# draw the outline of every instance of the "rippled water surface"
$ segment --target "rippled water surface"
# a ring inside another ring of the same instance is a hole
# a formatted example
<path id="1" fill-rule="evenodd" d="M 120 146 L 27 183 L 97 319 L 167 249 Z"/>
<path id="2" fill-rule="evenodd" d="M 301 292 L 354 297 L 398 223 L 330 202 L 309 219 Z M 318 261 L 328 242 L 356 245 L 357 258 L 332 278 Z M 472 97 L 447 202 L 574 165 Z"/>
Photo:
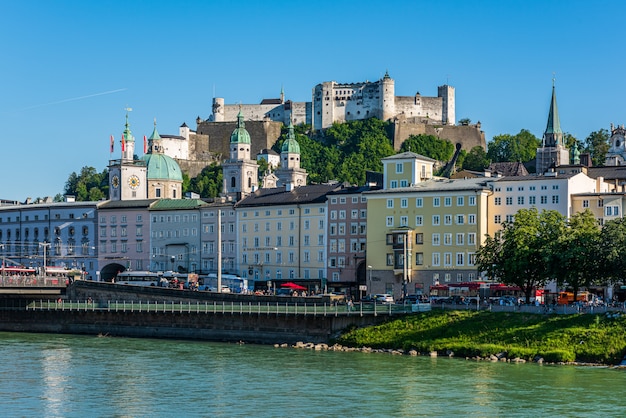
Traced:
<path id="1" fill-rule="evenodd" d="M 201 416 L 205 417 L 258 416 L 320 417 L 337 416 L 458 416 L 494 417 L 499 416 L 623 416 L 626 410 L 626 372 L 604 368 L 475 362 L 458 359 L 400 356 L 380 354 L 321 352 L 260 346 L 200 342 L 35 334 L 0 333 L 0 415 L 5 416 L 83 417 L 170 417 Z"/>

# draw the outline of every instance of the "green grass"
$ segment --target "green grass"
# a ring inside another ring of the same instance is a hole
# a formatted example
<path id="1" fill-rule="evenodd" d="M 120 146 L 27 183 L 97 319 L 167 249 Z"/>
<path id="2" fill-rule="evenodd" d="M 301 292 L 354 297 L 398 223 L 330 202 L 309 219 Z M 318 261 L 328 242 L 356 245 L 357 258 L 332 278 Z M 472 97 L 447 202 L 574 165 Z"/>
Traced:
<path id="1" fill-rule="evenodd" d="M 437 351 L 441 353 L 451 350 L 457 356 L 466 357 L 479 356 L 483 357 L 504 352 L 510 358 L 517 357 L 530 360 L 539 355 L 549 362 L 590 362 L 608 364 L 618 364 L 626 352 L 626 316 L 611 318 L 601 315 L 582 314 L 578 315 L 555 315 L 547 316 L 534 314 L 463 311 L 442 311 L 438 310 L 418 315 L 410 315 L 381 325 L 347 331 L 335 341 L 345 346 L 402 349 L 423 352 Z"/>

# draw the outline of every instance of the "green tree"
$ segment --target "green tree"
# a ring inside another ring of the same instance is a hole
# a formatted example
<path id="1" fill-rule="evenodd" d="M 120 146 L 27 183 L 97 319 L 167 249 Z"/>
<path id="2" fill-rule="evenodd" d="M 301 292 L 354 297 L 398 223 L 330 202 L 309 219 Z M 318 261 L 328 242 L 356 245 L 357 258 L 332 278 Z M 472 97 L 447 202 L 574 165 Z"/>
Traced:
<path id="1" fill-rule="evenodd" d="M 626 276 L 626 218 L 620 218 L 606 222 L 602 228 L 600 235 L 600 247 L 603 251 L 599 254 L 601 267 L 597 273 L 608 282 L 619 283 L 623 283 Z"/>
<path id="2" fill-rule="evenodd" d="M 485 271 L 489 277 L 498 279 L 507 284 L 518 286 L 524 293 L 527 304 L 535 289 L 543 286 L 556 275 L 555 271 L 558 267 L 557 258 L 557 252 L 559 240 L 565 228 L 565 217 L 558 212 L 553 210 L 540 212 L 535 208 L 518 210 L 513 221 L 504 223 L 503 228 L 495 233 L 493 237 L 488 236 L 482 246 L 476 252 L 476 265 L 479 271 Z"/>
<path id="3" fill-rule="evenodd" d="M 433 135 L 411 135 L 401 144 L 400 152 L 410 151 L 439 161 L 446 162 L 452 158 L 456 147 L 447 139 L 440 139 Z"/>
<path id="4" fill-rule="evenodd" d="M 474 146 L 470 151 L 465 158 L 463 162 L 462 168 L 467 170 L 478 171 L 482 171 L 490 166 L 490 161 L 487 154 L 482 146 Z"/>
<path id="5" fill-rule="evenodd" d="M 79 175 L 75 172 L 70 174 L 66 183 L 64 190 L 64 195 L 74 195 L 77 201 L 99 200 L 108 195 L 108 170 L 104 169 L 101 173 L 98 173 L 95 168 L 86 166 L 81 169 Z"/>
<path id="6" fill-rule="evenodd" d="M 466 126 L 470 124 L 471 124 L 471 120 L 468 118 L 463 118 L 458 120 L 458 125 Z"/>
<path id="7" fill-rule="evenodd" d="M 541 145 L 541 141 L 527 130 L 522 129 L 519 133 L 513 136 L 508 134 L 499 135 L 493 137 L 492 141 L 488 143 L 487 157 L 493 162 L 527 162 L 535 158 L 537 148 Z"/>
<path id="8" fill-rule="evenodd" d="M 592 132 L 584 141 L 584 152 L 588 152 L 591 156 L 593 166 L 604 166 L 605 160 L 609 147 L 609 141 L 610 137 L 609 132 L 605 129 L 599 129 L 601 130 Z"/>
<path id="9" fill-rule="evenodd" d="M 558 268 L 554 270 L 558 285 L 571 287 L 574 294 L 574 300 L 576 300 L 579 290 L 584 287 L 588 287 L 596 282 L 599 278 L 598 272 L 600 268 L 598 254 L 601 254 L 600 239 L 601 231 L 597 220 L 590 210 L 575 214 L 567 221 L 567 225 L 558 245 L 557 252 Z"/>
<path id="10" fill-rule="evenodd" d="M 215 162 L 204 168 L 198 176 L 190 180 L 189 189 L 188 191 L 198 193 L 202 198 L 217 197 L 221 193 L 223 186 L 223 178 L 222 167 Z"/>

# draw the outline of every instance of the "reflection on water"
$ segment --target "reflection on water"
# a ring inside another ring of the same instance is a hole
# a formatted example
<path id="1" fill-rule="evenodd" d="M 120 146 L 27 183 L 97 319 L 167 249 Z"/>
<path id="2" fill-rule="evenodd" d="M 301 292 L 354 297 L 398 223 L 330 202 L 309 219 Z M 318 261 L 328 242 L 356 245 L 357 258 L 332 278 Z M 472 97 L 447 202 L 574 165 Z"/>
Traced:
<path id="1" fill-rule="evenodd" d="M 615 416 L 622 415 L 626 405 L 623 389 L 626 385 L 626 374 L 621 371 L 599 368 L 477 362 L 454 359 L 358 353 L 320 352 L 259 346 L 202 342 L 30 334 L 0 333 L 0 355 L 6 360 L 0 363 L 0 398 L 3 416 L 59 416 L 68 417 L 99 416 L 149 417 L 168 416 L 402 416 Z"/>

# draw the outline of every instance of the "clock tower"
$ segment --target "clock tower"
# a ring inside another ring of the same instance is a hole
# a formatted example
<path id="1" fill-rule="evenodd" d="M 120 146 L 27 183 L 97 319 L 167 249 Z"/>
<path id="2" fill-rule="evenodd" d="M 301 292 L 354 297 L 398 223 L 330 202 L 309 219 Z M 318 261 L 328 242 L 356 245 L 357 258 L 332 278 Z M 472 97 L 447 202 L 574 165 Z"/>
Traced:
<path id="1" fill-rule="evenodd" d="M 127 108 L 125 129 L 122 134 L 121 145 L 122 154 L 121 159 L 109 161 L 109 200 L 123 200 L 146 199 L 147 195 L 146 179 L 147 177 L 147 168 L 144 161 L 134 159 L 135 141 L 130 129 L 129 118 L 129 112 L 133 109 Z"/>

